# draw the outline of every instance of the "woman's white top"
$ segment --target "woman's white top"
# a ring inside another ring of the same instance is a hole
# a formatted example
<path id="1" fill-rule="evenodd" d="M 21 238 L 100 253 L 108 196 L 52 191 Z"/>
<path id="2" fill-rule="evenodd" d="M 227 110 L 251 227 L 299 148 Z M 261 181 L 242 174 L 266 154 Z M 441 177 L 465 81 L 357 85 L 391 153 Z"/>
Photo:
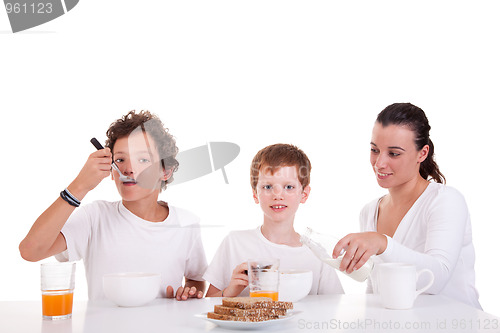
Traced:
<path id="1" fill-rule="evenodd" d="M 475 287 L 475 273 L 474 269 L 475 253 L 472 241 L 471 223 L 468 209 L 463 196 L 454 188 L 437 183 L 432 181 L 403 218 L 392 238 L 387 236 L 388 243 L 385 251 L 376 257 L 376 261 L 389 262 L 401 262 L 413 264 L 419 269 L 428 268 L 434 273 L 435 280 L 431 288 L 426 291 L 431 294 L 441 294 L 468 304 L 477 308 L 481 308 L 478 299 L 478 293 Z M 377 221 L 380 198 L 366 205 L 361 212 L 360 217 L 361 231 L 377 231 Z M 373 280 L 369 282 L 368 292 L 371 291 Z M 419 289 L 427 282 L 422 280 L 419 284 Z"/>

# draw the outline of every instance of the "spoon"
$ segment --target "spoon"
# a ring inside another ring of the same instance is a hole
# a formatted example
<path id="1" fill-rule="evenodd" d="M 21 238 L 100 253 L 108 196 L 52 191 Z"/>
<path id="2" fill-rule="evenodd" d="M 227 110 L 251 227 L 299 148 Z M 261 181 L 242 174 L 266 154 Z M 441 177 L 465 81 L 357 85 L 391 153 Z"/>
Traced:
<path id="1" fill-rule="evenodd" d="M 135 179 L 132 178 L 128 176 L 123 175 L 122 173 L 113 160 L 111 166 L 112 168 L 118 172 L 119 176 L 119 180 L 126 183 L 127 182 L 131 182 L 135 183 L 136 182 Z M 96 148 L 97 150 L 104 149 L 104 148 L 96 138 L 92 138 L 90 141 Z"/>

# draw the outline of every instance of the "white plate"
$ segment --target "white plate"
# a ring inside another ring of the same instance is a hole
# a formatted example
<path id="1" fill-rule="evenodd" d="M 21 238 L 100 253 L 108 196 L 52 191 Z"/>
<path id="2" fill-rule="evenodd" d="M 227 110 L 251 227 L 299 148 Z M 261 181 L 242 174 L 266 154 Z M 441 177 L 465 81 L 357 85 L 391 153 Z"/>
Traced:
<path id="1" fill-rule="evenodd" d="M 206 320 L 215 324 L 223 328 L 230 329 L 241 330 L 258 329 L 265 328 L 279 324 L 289 320 L 301 312 L 299 311 L 288 311 L 285 316 L 281 316 L 277 319 L 267 320 L 268 321 L 252 322 L 230 321 L 207 318 L 207 313 L 198 314 L 194 316 Z"/>

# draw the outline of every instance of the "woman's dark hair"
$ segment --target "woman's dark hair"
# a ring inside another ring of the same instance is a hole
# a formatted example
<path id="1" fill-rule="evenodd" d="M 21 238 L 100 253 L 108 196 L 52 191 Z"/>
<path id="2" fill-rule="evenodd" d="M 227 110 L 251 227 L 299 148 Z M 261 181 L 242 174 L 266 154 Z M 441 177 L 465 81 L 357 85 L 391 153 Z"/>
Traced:
<path id="1" fill-rule="evenodd" d="M 164 126 L 160 119 L 155 115 L 145 110 L 137 112 L 133 110 L 111 124 L 106 133 L 107 136 L 106 145 L 113 152 L 114 146 L 117 139 L 128 136 L 134 131 L 141 128 L 143 132 L 148 132 L 155 141 L 161 161 L 162 165 L 166 170 L 171 169 L 173 173 L 178 170 L 179 162 L 175 159 L 178 152 L 175 139 Z M 165 189 L 168 183 L 173 182 L 173 175 L 166 181 L 161 181 L 161 190 Z"/>
<path id="2" fill-rule="evenodd" d="M 415 142 L 417 150 L 421 150 L 425 145 L 429 145 L 429 152 L 427 158 L 421 163 L 419 171 L 420 175 L 426 180 L 430 178 L 439 183 L 443 183 L 447 182 L 444 176 L 440 171 L 438 166 L 434 159 L 434 146 L 429 136 L 430 128 L 431 130 L 427 117 L 422 109 L 410 103 L 395 103 L 388 106 L 377 115 L 377 122 L 381 124 L 385 127 L 389 125 L 395 125 L 406 126 L 415 133 Z"/>

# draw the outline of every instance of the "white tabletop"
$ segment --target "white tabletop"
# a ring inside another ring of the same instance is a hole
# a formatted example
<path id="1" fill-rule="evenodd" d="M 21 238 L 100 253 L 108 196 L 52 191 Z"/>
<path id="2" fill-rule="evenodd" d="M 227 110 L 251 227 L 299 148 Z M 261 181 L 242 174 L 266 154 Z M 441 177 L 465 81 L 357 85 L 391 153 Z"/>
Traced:
<path id="1" fill-rule="evenodd" d="M 417 299 L 413 308 L 409 310 L 387 310 L 379 304 L 378 296 L 370 295 L 322 295 L 308 297 L 294 304 L 294 314 L 291 319 L 275 326 L 264 328 L 265 331 L 302 332 L 312 331 L 317 332 L 327 331 L 334 332 L 500 332 L 500 318 L 442 296 L 421 295 Z M 56 321 L 43 320 L 41 316 L 41 301 L 0 302 L 0 332 L 59 333 L 116 333 L 138 332 L 142 333 L 169 332 L 231 332 L 194 315 L 213 311 L 214 304 L 221 304 L 221 298 L 206 298 L 201 300 L 193 299 L 181 302 L 170 299 L 158 299 L 143 307 L 131 308 L 118 307 L 107 301 L 97 302 L 74 302 L 73 319 Z"/>

